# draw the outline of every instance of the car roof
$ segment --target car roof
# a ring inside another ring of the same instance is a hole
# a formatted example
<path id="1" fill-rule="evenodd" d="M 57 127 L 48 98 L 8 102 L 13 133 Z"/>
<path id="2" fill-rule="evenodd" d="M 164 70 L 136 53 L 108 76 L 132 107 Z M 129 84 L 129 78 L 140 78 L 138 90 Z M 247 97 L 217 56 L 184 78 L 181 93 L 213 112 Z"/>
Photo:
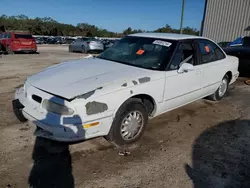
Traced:
<path id="1" fill-rule="evenodd" d="M 168 39 L 172 40 L 176 40 L 193 39 L 207 39 L 205 38 L 200 36 L 188 35 L 181 34 L 167 33 L 138 33 L 134 34 L 127 35 L 130 36 L 140 37 L 157 38 Z"/>

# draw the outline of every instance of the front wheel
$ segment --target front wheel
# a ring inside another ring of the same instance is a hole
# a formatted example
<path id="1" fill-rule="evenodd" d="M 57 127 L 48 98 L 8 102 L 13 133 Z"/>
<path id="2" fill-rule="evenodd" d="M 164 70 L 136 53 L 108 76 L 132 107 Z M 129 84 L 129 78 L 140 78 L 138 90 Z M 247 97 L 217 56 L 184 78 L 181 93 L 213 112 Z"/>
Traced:
<path id="1" fill-rule="evenodd" d="M 145 130 L 148 120 L 148 115 L 146 111 L 145 107 L 142 102 L 138 99 L 130 99 L 124 103 L 120 108 L 117 113 L 113 122 L 109 133 L 105 138 L 113 143 L 118 146 L 135 143 L 136 142 L 142 137 L 143 133 Z"/>
<path id="2" fill-rule="evenodd" d="M 219 87 L 214 94 L 210 95 L 208 98 L 211 100 L 216 101 L 220 101 L 225 95 L 228 89 L 229 83 L 229 77 L 226 75 L 225 75 L 222 80 Z"/>

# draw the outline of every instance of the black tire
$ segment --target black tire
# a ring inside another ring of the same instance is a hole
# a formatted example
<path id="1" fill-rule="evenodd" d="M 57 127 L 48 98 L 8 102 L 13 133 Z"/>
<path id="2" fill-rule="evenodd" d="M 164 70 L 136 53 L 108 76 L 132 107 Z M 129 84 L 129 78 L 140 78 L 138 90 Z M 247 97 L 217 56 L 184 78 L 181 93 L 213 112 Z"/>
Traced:
<path id="1" fill-rule="evenodd" d="M 7 45 L 6 50 L 7 54 L 13 55 L 14 53 L 10 47 L 8 46 Z"/>
<path id="2" fill-rule="evenodd" d="M 82 51 L 81 52 L 85 54 L 87 53 L 86 47 L 84 46 L 82 46 Z"/>
<path id="3" fill-rule="evenodd" d="M 132 144 L 138 141 L 142 136 L 146 128 L 148 120 L 148 115 L 146 111 L 146 109 L 142 102 L 138 99 L 128 99 L 119 109 L 116 114 L 115 118 L 113 122 L 109 133 L 105 138 L 110 142 L 117 146 L 121 146 L 129 144 Z M 137 111 L 141 113 L 143 120 L 142 118 L 143 123 L 141 126 L 140 130 L 135 136 L 135 137 L 128 140 L 123 138 L 122 134 L 121 136 L 121 131 L 122 123 L 125 117 L 129 115 L 129 114 L 134 111 Z"/>
<path id="4" fill-rule="evenodd" d="M 220 101 L 225 95 L 228 89 L 230 79 L 229 79 L 228 75 L 225 75 L 222 80 L 223 81 L 221 82 L 226 81 L 226 85 L 224 86 L 226 86 L 225 93 L 224 91 L 222 95 L 220 95 L 220 87 L 217 89 L 215 93 L 209 96 L 208 97 L 209 100 L 216 101 Z"/>

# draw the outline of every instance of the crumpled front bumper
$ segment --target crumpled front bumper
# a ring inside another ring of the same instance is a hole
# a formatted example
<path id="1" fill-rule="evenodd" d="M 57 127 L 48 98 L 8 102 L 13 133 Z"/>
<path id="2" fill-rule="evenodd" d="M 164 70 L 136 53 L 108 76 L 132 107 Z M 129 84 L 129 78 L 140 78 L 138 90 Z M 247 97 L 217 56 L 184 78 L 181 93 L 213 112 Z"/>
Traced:
<path id="1" fill-rule="evenodd" d="M 84 140 L 100 136 L 103 136 L 107 134 L 107 130 L 103 129 L 104 125 L 110 124 L 112 121 L 111 117 L 106 117 L 98 120 L 99 123 L 99 124 L 93 127 L 83 128 L 83 125 L 93 122 L 96 122 L 97 120 L 94 120 L 90 122 L 84 122 L 80 116 L 75 114 L 71 116 L 63 116 L 49 112 L 42 108 L 42 105 L 32 100 L 29 96 L 29 91 L 27 95 L 27 92 L 22 88 L 17 89 L 15 94 L 15 98 L 12 103 L 14 112 L 18 119 L 23 122 L 28 120 L 35 124 L 39 128 L 35 132 L 35 136 L 38 136 L 53 140 L 65 142 L 72 142 Z M 54 97 L 54 96 L 39 90 L 35 88 L 31 88 L 32 92 L 42 96 L 47 99 Z"/>

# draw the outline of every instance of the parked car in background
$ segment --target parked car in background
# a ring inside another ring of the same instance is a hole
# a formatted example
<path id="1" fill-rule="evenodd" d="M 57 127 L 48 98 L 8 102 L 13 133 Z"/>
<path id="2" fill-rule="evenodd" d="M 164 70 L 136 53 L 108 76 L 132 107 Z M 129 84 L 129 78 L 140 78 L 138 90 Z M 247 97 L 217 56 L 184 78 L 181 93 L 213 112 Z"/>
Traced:
<path id="1" fill-rule="evenodd" d="M 239 58 L 239 68 L 240 76 L 243 76 L 250 77 L 250 36 L 246 36 L 244 37 L 240 37 L 230 43 L 228 47 L 223 48 L 225 52 L 229 55 L 235 56 Z"/>
<path id="2" fill-rule="evenodd" d="M 41 37 L 43 41 L 44 44 L 47 44 L 48 42 L 48 37 Z"/>
<path id="3" fill-rule="evenodd" d="M 56 43 L 57 44 L 65 44 L 66 42 L 66 40 L 64 38 L 60 37 L 55 37 Z"/>
<path id="4" fill-rule="evenodd" d="M 79 38 L 72 42 L 69 46 L 69 52 L 78 52 L 87 53 L 91 51 L 97 51 L 99 52 L 104 50 L 104 45 L 101 41 L 94 38 L 90 38 L 84 37 L 83 38 Z"/>
<path id="5" fill-rule="evenodd" d="M 47 44 L 57 44 L 58 42 L 56 38 L 54 37 L 49 37 L 47 40 Z"/>
<path id="6" fill-rule="evenodd" d="M 36 39 L 35 37 L 36 43 L 37 44 L 44 44 L 43 38 L 39 37 L 37 37 Z"/>
<path id="7" fill-rule="evenodd" d="M 106 40 L 104 43 L 105 49 L 110 48 L 111 47 L 119 41 L 120 40 Z"/>
<path id="8" fill-rule="evenodd" d="M 0 42 L 2 45 L 5 51 L 10 54 L 18 52 L 24 52 L 33 53 L 37 51 L 37 47 L 36 42 L 34 38 L 31 34 L 26 33 L 12 32 L 5 32 L 1 34 Z"/>
<path id="9" fill-rule="evenodd" d="M 223 48 L 228 46 L 231 42 L 219 42 L 218 45 Z"/>
<path id="10" fill-rule="evenodd" d="M 60 141 L 78 141 L 100 136 L 104 136 L 108 140 L 117 145 L 131 144 L 139 140 L 147 126 L 148 119 L 152 118 L 171 110 L 208 96 L 210 100 L 218 101 L 222 99 L 230 86 L 238 77 L 238 58 L 226 55 L 218 45 L 212 41 L 201 37 L 195 36 L 160 33 L 141 33 L 129 35 L 120 40 L 117 44 L 103 52 L 99 56 L 60 64 L 46 69 L 28 78 L 22 87 L 17 90 L 13 102 L 14 113 L 22 121 L 31 120 L 39 127 L 36 132 L 37 136 Z"/>
<path id="11" fill-rule="evenodd" d="M 72 38 L 66 38 L 65 41 L 66 44 L 70 44 L 76 40 Z"/>

